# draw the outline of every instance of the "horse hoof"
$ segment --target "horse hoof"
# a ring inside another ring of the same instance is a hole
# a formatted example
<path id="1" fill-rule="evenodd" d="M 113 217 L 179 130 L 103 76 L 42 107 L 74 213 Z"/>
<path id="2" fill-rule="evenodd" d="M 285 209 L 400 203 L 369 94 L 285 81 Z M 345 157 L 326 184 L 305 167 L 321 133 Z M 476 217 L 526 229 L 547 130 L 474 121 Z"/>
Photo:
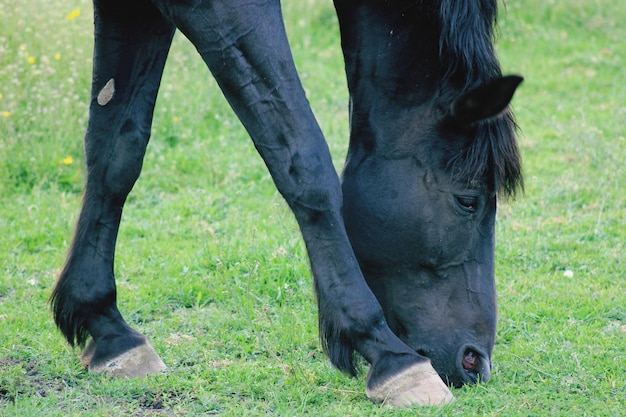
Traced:
<path id="1" fill-rule="evenodd" d="M 368 377 L 367 395 L 373 402 L 386 404 L 395 407 L 404 407 L 416 405 L 424 406 L 427 405 L 442 405 L 454 401 L 454 396 L 442 380 L 429 362 L 421 362 L 413 365 L 407 369 L 375 386 L 369 387 L 369 374 Z"/>
<path id="2" fill-rule="evenodd" d="M 165 369 L 167 367 L 147 340 L 142 344 L 129 350 L 116 357 L 100 362 L 94 363 L 90 360 L 93 355 L 93 349 L 91 343 L 86 349 L 81 358 L 84 364 L 90 372 L 101 373 L 111 377 L 124 378 L 144 378 L 149 374 L 155 374 Z"/>

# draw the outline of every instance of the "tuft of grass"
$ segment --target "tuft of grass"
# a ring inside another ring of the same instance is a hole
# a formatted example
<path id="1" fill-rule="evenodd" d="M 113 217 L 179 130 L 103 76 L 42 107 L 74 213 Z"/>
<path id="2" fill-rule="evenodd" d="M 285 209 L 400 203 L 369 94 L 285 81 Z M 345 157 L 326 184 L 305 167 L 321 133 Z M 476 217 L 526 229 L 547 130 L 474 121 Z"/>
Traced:
<path id="1" fill-rule="evenodd" d="M 86 123 L 92 45 L 91 6 L 87 0 L 16 2 L 0 0 L 0 308 L 0 415 L 38 416 L 179 415 L 267 416 L 414 415 L 416 410 L 393 411 L 366 400 L 363 377 L 352 380 L 330 367 L 318 344 L 316 309 L 305 251 L 296 225 L 249 140 L 191 45 L 179 34 L 175 39 L 157 104 L 153 133 L 142 176 L 129 198 L 119 238 L 116 265 L 120 309 L 131 324 L 148 336 L 169 367 L 165 373 L 142 380 L 114 380 L 86 373 L 54 327 L 46 303 L 71 237 L 85 177 L 82 139 Z M 499 208 L 496 253 L 499 323 L 491 382 L 454 391 L 458 401 L 445 407 L 419 409 L 420 415 L 621 416 L 626 406 L 626 268 L 624 261 L 626 234 L 626 138 L 626 89 L 622 81 L 626 46 L 626 5 L 617 1 L 525 0 L 503 6 L 497 47 L 505 73 L 520 73 L 527 79 L 514 99 L 526 176 L 526 195 Z M 348 137 L 347 95 L 333 2 L 284 1 L 286 25 L 308 97 L 328 140 L 337 168 L 341 168 Z"/>

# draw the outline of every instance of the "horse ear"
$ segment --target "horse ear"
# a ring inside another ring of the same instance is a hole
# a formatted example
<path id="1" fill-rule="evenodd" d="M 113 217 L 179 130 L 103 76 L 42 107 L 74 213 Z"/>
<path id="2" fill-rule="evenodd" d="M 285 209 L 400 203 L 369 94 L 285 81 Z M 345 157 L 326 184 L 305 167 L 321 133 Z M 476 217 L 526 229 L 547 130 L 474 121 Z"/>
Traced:
<path id="1" fill-rule="evenodd" d="M 497 116 L 506 109 L 510 102 L 516 89 L 523 80 L 522 76 L 510 75 L 493 79 L 484 84 L 465 93 L 453 102 L 450 112 L 451 119 L 455 122 L 465 126 L 470 125 L 479 121 L 486 120 Z"/>

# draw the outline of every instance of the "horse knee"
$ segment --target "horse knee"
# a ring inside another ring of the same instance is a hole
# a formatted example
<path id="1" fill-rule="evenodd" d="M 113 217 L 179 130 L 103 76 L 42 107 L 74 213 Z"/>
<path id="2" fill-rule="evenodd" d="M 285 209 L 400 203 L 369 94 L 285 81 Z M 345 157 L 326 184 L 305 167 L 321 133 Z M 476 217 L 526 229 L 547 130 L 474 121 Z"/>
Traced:
<path id="1" fill-rule="evenodd" d="M 339 180 L 330 162 L 315 155 L 302 155 L 296 152 L 285 166 L 282 177 L 275 177 L 277 187 L 289 205 L 295 213 L 302 212 L 308 214 L 307 218 L 314 221 L 323 213 L 338 212 L 341 202 L 341 196 Z"/>
<path id="2" fill-rule="evenodd" d="M 88 137 L 86 148 L 87 154 L 87 163 L 90 179 L 102 184 L 108 194 L 115 197 L 124 199 L 131 190 L 140 174 L 146 149 L 150 134 L 149 129 L 143 128 L 132 118 L 128 118 L 121 125 L 117 132 L 112 134 L 113 139 L 104 139 Z M 106 143 L 110 146 L 98 146 Z"/>

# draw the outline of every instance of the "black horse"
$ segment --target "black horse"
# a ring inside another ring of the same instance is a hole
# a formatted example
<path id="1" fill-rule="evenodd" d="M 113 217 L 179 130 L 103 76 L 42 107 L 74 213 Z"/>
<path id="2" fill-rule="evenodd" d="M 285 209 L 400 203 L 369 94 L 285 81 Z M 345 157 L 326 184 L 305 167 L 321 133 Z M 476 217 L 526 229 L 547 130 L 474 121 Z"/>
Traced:
<path id="1" fill-rule="evenodd" d="M 520 159 L 514 133 L 515 124 L 508 106 L 521 77 L 502 77 L 492 42 L 498 0 L 336 0 L 350 99 L 350 142 L 342 186 L 332 164 L 327 145 L 312 113 L 297 74 L 286 37 L 278 0 L 95 0 L 95 44 L 92 92 L 85 146 L 88 175 L 84 199 L 73 243 L 51 298 L 55 322 L 71 345 L 86 346 L 82 358 L 90 370 L 117 376 L 143 376 L 166 367 L 144 337 L 125 322 L 117 308 L 113 264 L 116 239 L 124 202 L 138 177 L 150 135 L 153 111 L 162 73 L 175 28 L 181 30 L 196 47 L 261 154 L 277 186 L 296 217 L 308 251 L 317 295 L 321 342 L 334 366 L 356 375 L 356 352 L 370 363 L 366 392 L 373 401 L 398 405 L 446 403 L 453 398 L 445 382 L 454 386 L 489 379 L 496 324 L 496 300 L 494 284 L 494 228 L 497 195 L 512 196 L 522 185 Z"/>

